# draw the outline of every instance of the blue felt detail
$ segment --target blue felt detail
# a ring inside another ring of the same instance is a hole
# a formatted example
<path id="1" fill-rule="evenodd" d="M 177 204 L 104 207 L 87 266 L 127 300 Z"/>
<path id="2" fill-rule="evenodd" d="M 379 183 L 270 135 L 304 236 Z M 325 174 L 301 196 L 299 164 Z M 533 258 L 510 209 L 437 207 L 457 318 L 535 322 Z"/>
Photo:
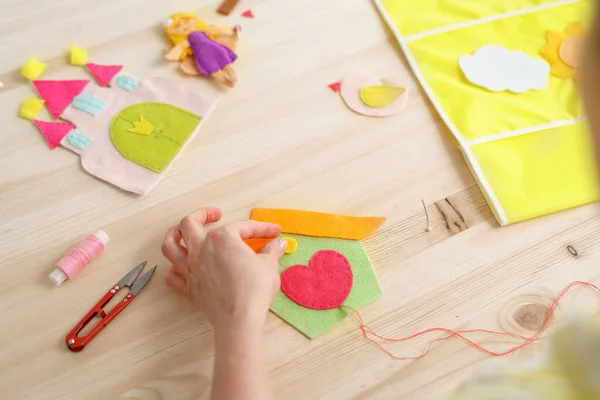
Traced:
<path id="1" fill-rule="evenodd" d="M 77 96 L 76 96 L 72 103 L 73 107 L 86 112 L 94 116 L 95 116 L 103 109 L 106 104 L 106 102 L 96 97 L 92 96 L 88 94 L 83 93 Z"/>
<path id="2" fill-rule="evenodd" d="M 85 150 L 89 145 L 92 141 L 92 139 L 85 135 L 81 133 L 77 132 L 73 132 L 68 135 L 68 139 L 70 144 L 82 150 Z"/>
<path id="3" fill-rule="evenodd" d="M 117 77 L 116 82 L 118 86 L 127 91 L 132 92 L 137 88 L 140 82 L 136 79 L 132 77 L 128 76 L 121 75 Z"/>

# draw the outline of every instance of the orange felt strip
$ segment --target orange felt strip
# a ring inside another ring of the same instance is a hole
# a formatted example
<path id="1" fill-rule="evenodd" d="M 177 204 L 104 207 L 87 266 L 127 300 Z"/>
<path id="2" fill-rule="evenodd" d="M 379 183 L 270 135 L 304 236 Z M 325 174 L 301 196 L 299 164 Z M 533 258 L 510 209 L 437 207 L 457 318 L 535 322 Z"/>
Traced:
<path id="1" fill-rule="evenodd" d="M 284 233 L 296 234 L 309 236 L 359 240 L 363 239 L 372 234 L 385 222 L 386 218 L 382 217 L 364 217 L 348 216 L 300 210 L 261 208 L 254 208 L 252 211 L 251 220 L 274 223 L 280 226 Z"/>
<path id="2" fill-rule="evenodd" d="M 259 253 L 265 245 L 269 242 L 273 240 L 272 238 L 248 238 L 250 239 L 245 239 L 244 241 L 254 252 Z"/>

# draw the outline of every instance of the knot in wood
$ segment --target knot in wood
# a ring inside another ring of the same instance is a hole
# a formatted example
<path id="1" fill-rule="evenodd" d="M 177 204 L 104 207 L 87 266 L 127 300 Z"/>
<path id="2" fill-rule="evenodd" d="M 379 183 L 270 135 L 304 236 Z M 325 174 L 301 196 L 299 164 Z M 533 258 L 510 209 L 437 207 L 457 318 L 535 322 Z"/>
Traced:
<path id="1" fill-rule="evenodd" d="M 528 330 L 533 331 L 537 331 L 543 326 L 546 319 L 549 310 L 546 306 L 539 304 L 532 303 L 521 306 L 518 310 L 516 310 L 513 316 L 518 325 Z"/>

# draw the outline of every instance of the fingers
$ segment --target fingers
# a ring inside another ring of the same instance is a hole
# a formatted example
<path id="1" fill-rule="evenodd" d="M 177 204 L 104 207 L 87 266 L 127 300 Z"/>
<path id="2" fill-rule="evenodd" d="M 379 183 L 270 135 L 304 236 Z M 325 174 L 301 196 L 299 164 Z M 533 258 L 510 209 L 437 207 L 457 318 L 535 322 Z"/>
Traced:
<path id="1" fill-rule="evenodd" d="M 179 227 L 182 237 L 188 248 L 201 245 L 205 236 L 204 225 L 210 223 L 220 221 L 222 214 L 219 208 L 200 208 L 191 214 L 183 218 L 180 223 Z"/>
<path id="2" fill-rule="evenodd" d="M 198 220 L 201 225 L 204 225 L 210 223 L 218 222 L 222 218 L 222 213 L 220 209 L 215 207 L 206 207 L 204 208 L 200 208 L 188 216 L 193 217 L 191 218 Z"/>
<path id="3" fill-rule="evenodd" d="M 165 280 L 166 284 L 178 292 L 184 295 L 186 294 L 186 282 L 184 277 L 173 269 L 166 275 Z"/>
<path id="4" fill-rule="evenodd" d="M 268 257 L 272 257 L 278 260 L 282 257 L 286 250 L 288 245 L 287 241 L 284 239 L 277 239 L 269 242 L 261 249 L 260 254 L 264 255 Z"/>
<path id="5" fill-rule="evenodd" d="M 245 221 L 241 221 L 232 223 L 226 226 L 226 229 L 230 232 L 240 236 L 242 239 L 255 238 L 275 238 L 281 233 L 281 229 L 278 225 L 270 223 L 249 220 Z"/>
<path id="6" fill-rule="evenodd" d="M 161 250 L 164 256 L 176 267 L 181 269 L 185 268 L 187 255 L 187 251 L 181 244 L 182 237 L 177 225 L 169 229 L 166 234 L 162 245 Z"/>

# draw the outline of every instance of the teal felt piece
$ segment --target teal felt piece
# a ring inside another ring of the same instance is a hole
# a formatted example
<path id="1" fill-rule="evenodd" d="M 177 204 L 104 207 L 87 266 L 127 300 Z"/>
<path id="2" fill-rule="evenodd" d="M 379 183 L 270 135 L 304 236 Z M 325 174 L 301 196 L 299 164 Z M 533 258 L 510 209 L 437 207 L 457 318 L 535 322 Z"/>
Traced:
<path id="1" fill-rule="evenodd" d="M 79 132 L 73 132 L 68 135 L 68 140 L 70 144 L 80 149 L 81 150 L 85 150 L 92 141 L 93 140 L 89 137 Z"/>
<path id="2" fill-rule="evenodd" d="M 95 116 L 106 106 L 106 102 L 94 96 L 87 94 L 83 93 L 75 97 L 72 104 L 76 108 L 86 112 L 94 116 Z"/>
<path id="3" fill-rule="evenodd" d="M 127 91 L 132 92 L 137 88 L 139 84 L 139 80 L 136 79 L 132 77 L 123 75 L 121 75 L 116 78 L 116 82 L 118 86 Z"/>

